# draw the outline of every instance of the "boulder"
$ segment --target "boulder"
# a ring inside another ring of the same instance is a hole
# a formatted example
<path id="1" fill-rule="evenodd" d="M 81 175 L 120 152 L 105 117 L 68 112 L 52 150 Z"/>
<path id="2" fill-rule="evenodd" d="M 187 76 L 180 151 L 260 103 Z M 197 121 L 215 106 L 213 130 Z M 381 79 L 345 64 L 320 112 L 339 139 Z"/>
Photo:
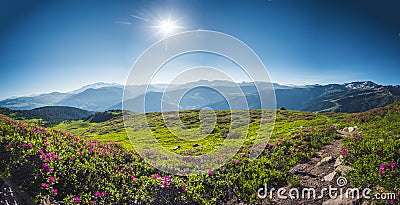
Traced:
<path id="1" fill-rule="evenodd" d="M 328 157 L 324 157 L 321 161 L 316 164 L 316 166 L 318 166 L 323 165 L 328 163 L 332 160 L 332 156 L 326 156 Z"/>
<path id="2" fill-rule="evenodd" d="M 343 162 L 343 157 L 341 154 L 336 160 L 334 166 L 335 168 L 342 164 Z"/>
<path id="3" fill-rule="evenodd" d="M 346 174 L 348 171 L 352 170 L 352 168 L 350 166 L 340 165 L 334 170 L 337 171 L 341 172 L 341 174 L 342 176 Z"/>
<path id="4" fill-rule="evenodd" d="M 334 171 L 324 177 L 324 179 L 323 177 L 324 181 L 332 181 L 336 174 L 336 171 Z"/>
<path id="5" fill-rule="evenodd" d="M 181 148 L 181 146 L 178 146 L 172 149 L 173 150 L 177 150 Z"/>

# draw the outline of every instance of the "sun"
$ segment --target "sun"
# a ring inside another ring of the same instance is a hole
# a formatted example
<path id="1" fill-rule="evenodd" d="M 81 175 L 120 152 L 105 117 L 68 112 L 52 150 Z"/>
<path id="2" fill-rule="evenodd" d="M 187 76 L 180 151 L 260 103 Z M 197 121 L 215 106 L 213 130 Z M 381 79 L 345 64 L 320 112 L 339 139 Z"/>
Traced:
<path id="1" fill-rule="evenodd" d="M 160 31 L 166 35 L 170 34 L 175 30 L 177 26 L 172 22 L 168 21 L 170 20 L 165 20 L 164 22 L 163 20 L 159 26 Z"/>
<path id="2" fill-rule="evenodd" d="M 167 17 L 169 18 L 163 20 L 159 20 L 157 21 L 157 25 L 154 27 L 158 29 L 158 31 L 164 35 L 169 35 L 184 27 L 178 25 L 179 21 L 180 20 L 174 20 L 170 17 Z"/>

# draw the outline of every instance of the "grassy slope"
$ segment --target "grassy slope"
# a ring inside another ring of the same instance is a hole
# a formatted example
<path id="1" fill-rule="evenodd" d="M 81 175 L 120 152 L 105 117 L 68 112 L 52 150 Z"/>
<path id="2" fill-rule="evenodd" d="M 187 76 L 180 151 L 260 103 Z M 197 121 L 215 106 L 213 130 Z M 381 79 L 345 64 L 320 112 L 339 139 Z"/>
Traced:
<path id="1" fill-rule="evenodd" d="M 393 187 L 393 184 L 400 184 L 399 177 L 395 174 L 395 170 L 390 170 L 385 172 L 393 171 L 390 175 L 378 169 L 382 164 L 386 164 L 388 168 L 391 163 L 396 163 L 397 168 L 399 166 L 400 142 L 400 123 L 399 104 L 398 102 L 388 106 L 361 113 L 352 114 L 314 113 L 294 111 L 278 111 L 270 142 L 275 143 L 280 139 L 288 140 L 305 128 L 312 127 L 323 124 L 328 125 L 336 125 L 338 129 L 348 126 L 358 126 L 363 132 L 362 136 L 354 137 L 354 139 L 344 138 L 345 146 L 351 149 L 345 157 L 347 163 L 353 166 L 354 170 L 349 173 L 349 177 L 354 185 L 362 187 L 373 187 L 376 192 L 384 190 L 387 191 L 399 190 L 398 186 Z M 175 152 L 200 154 L 209 151 L 219 145 L 224 139 L 221 135 L 220 130 L 224 128 L 224 123 L 220 123 L 216 125 L 218 132 L 212 134 L 206 139 L 194 142 L 201 145 L 199 147 L 193 148 L 194 141 L 170 140 L 174 137 L 161 122 L 161 113 L 153 113 L 149 117 L 148 121 L 153 127 L 157 139 L 166 147 L 170 149 L 179 145 L 183 147 L 180 150 Z M 72 122 L 69 126 L 58 127 L 72 131 L 79 124 L 79 134 L 85 134 L 99 140 L 110 140 L 121 143 L 125 148 L 132 149 L 133 148 L 123 129 L 122 117 L 104 123 L 96 124 L 92 124 L 90 129 L 82 122 Z M 245 145 L 251 145 L 251 141 L 257 133 L 251 130 L 258 128 L 260 111 L 253 111 L 254 117 L 249 125 L 250 129 Z M 199 116 L 194 112 L 187 112 L 180 116 L 187 121 L 185 124 L 190 128 L 198 128 L 199 122 L 192 122 Z M 148 137 L 142 133 L 140 129 L 131 132 L 131 136 L 137 136 Z M 217 115 L 220 118 L 225 116 L 225 111 L 217 111 Z M 379 176 L 379 172 L 382 172 L 383 177 Z M 386 154 L 378 154 L 384 152 Z"/>
<path id="2" fill-rule="evenodd" d="M 160 188 L 160 179 L 152 174 L 163 174 L 135 157 L 127 161 L 128 152 L 117 148 L 105 148 L 100 143 L 88 141 L 88 139 L 98 139 L 102 141 L 115 141 L 121 143 L 125 148 L 133 149 L 125 132 L 122 118 L 118 117 L 102 123 L 92 123 L 77 121 L 56 125 L 55 129 L 64 129 L 68 132 L 87 136 L 81 137 L 61 133 L 56 130 L 43 131 L 31 133 L 31 130 L 40 130 L 44 129 L 27 124 L 23 124 L 5 119 L 0 120 L 0 136 L 4 136 L 1 140 L 2 160 L 7 166 L 3 167 L 2 175 L 13 179 L 22 185 L 30 182 L 17 179 L 32 179 L 28 191 L 39 199 L 52 194 L 52 189 L 57 188 L 60 194 L 53 196 L 58 200 L 71 202 L 72 198 L 78 196 L 84 200 L 100 200 L 92 196 L 98 191 L 107 190 L 109 196 L 100 199 L 105 203 L 125 203 L 134 199 L 146 204 L 162 204 L 168 202 L 194 204 L 253 203 L 260 202 L 254 193 L 267 182 L 273 187 L 280 187 L 290 184 L 294 186 L 299 185 L 299 181 L 288 174 L 288 170 L 296 164 L 309 158 L 323 146 L 329 143 L 336 135 L 335 130 L 348 126 L 358 125 L 363 132 L 361 136 L 355 139 L 344 139 L 345 143 L 350 149 L 345 157 L 346 163 L 353 165 L 354 171 L 349 173 L 351 183 L 362 186 L 380 187 L 389 192 L 399 192 L 398 167 L 383 170 L 383 177 L 378 177 L 380 164 L 398 163 L 399 159 L 400 107 L 397 103 L 386 107 L 359 114 L 317 114 L 293 111 L 279 111 L 276 115 L 276 121 L 269 144 L 260 156 L 255 161 L 248 158 L 249 148 L 255 140 L 256 128 L 262 123 L 266 132 L 272 128 L 268 118 L 260 118 L 260 113 L 265 111 L 251 111 L 250 131 L 245 140 L 245 146 L 235 158 L 238 162 L 230 162 L 210 175 L 198 175 L 187 177 L 173 177 L 171 189 Z M 188 142 L 172 136 L 164 126 L 160 113 L 147 114 L 150 130 L 165 147 L 172 148 L 180 144 L 182 148 L 175 151 L 184 154 L 199 154 L 204 153 L 220 145 L 224 138 L 225 131 L 230 124 L 230 111 L 217 111 L 217 126 L 212 134 L 206 138 Z M 33 180 L 31 176 L 16 176 L 12 173 L 20 173 L 22 169 L 40 167 L 45 160 L 39 159 L 37 153 L 44 145 L 61 155 L 61 160 L 50 164 L 57 170 L 55 183 L 50 184 L 49 188 L 39 188 L 52 173 L 44 173 L 40 171 L 33 171 L 37 177 Z M 178 129 L 183 136 L 187 130 L 194 130 L 200 126 L 198 119 L 199 112 L 194 111 L 183 111 L 181 115 L 184 126 L 172 126 L 172 129 Z M 133 127 L 127 130 L 132 134 L 134 142 L 146 139 L 149 134 L 139 120 L 141 116 L 133 114 L 128 121 Z M 61 144 L 45 144 L 44 137 L 58 141 L 63 140 Z M 242 120 L 244 114 L 239 111 L 232 111 L 233 115 Z M 93 143 L 100 154 L 93 154 L 89 151 Z M 101 155 L 103 149 L 114 152 L 114 154 Z M 16 146 L 29 143 L 33 143 L 32 147 L 22 147 Z M 98 177 L 107 179 L 107 183 L 97 182 Z M 135 170 L 126 176 L 122 170 Z M 237 133 L 246 123 L 236 126 Z M 15 156 L 20 159 L 27 159 L 23 162 L 14 160 Z M 129 175 L 133 175 L 137 178 L 132 182 Z M 89 179 L 84 182 L 77 180 L 77 178 Z M 199 143 L 199 147 L 193 147 L 193 143 Z M 67 187 L 78 187 L 75 191 Z M 187 190 L 182 191 L 183 185 Z"/>
<path id="3" fill-rule="evenodd" d="M 217 117 L 219 121 L 216 125 L 215 131 L 205 138 L 197 140 L 193 139 L 186 141 L 175 137 L 169 130 L 170 129 L 182 135 L 185 135 L 184 130 L 177 126 L 166 127 L 163 121 L 163 117 L 161 113 L 151 113 L 147 115 L 150 128 L 156 139 L 164 146 L 171 149 L 179 145 L 182 147 L 178 152 L 190 152 L 203 153 L 211 150 L 220 144 L 225 140 L 224 133 L 226 133 L 231 124 L 226 118 L 230 118 L 230 112 L 224 111 L 217 111 Z M 82 135 L 101 141 L 110 141 L 117 142 L 127 149 L 133 149 L 132 145 L 126 133 L 122 116 L 100 123 L 92 123 L 80 120 L 76 121 L 63 122 L 54 126 L 52 128 L 63 130 L 73 134 Z M 279 139 L 288 139 L 295 132 L 309 126 L 321 124 L 332 124 L 337 121 L 337 117 L 341 114 L 329 114 L 336 117 L 330 117 L 326 114 L 319 114 L 307 112 L 293 111 L 279 111 L 276 114 L 276 119 L 274 127 L 270 122 L 263 125 L 268 130 L 265 132 L 272 132 L 270 142 L 274 142 Z M 198 111 L 186 111 L 181 114 L 184 126 L 186 126 L 188 139 L 196 133 L 195 129 L 199 127 L 201 123 L 198 119 L 199 115 Z M 255 140 L 256 131 L 260 125 L 261 116 L 261 110 L 256 110 L 252 112 L 251 122 L 248 123 L 249 131 L 245 144 L 249 145 Z M 146 132 L 145 126 L 135 124 L 135 129 L 128 129 L 133 140 L 136 141 L 148 138 L 150 133 Z M 133 117 L 127 123 L 138 121 L 138 115 L 133 114 Z M 238 116 L 243 118 L 240 111 L 233 111 L 233 116 Z M 199 147 L 193 148 L 193 144 L 199 144 Z M 240 127 L 244 128 L 248 125 L 245 123 Z M 165 114 L 165 119 L 172 115 Z"/>
<path id="4" fill-rule="evenodd" d="M 357 126 L 362 131 L 360 135 L 347 138 L 344 139 L 345 147 L 349 149 L 345 155 L 345 162 L 350 165 L 354 170 L 349 173 L 348 177 L 353 184 L 357 187 L 371 188 L 376 193 L 395 193 L 398 199 L 391 202 L 400 204 L 400 173 L 399 169 L 400 163 L 400 102 L 395 103 L 381 108 L 373 109 L 369 111 L 348 116 L 346 122 Z"/>

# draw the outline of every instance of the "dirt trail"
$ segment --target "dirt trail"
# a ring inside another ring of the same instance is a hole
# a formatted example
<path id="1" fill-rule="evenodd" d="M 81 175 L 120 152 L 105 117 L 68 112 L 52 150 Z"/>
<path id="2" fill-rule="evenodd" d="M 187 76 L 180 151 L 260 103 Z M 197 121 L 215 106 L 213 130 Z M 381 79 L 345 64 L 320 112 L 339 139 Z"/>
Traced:
<path id="1" fill-rule="evenodd" d="M 320 204 L 327 205 L 350 204 L 362 204 L 361 200 L 357 199 L 348 199 L 343 193 L 342 197 L 338 191 L 338 197 L 331 199 L 327 190 L 323 191 L 323 197 L 320 197 L 323 188 L 328 189 L 330 185 L 333 188 L 342 188 L 346 191 L 346 185 L 340 187 L 344 181 L 343 175 L 352 168 L 342 164 L 343 160 L 342 151 L 343 144 L 340 140 L 344 137 L 349 137 L 355 135 L 359 135 L 358 127 L 348 127 L 338 131 L 341 135 L 340 139 L 336 139 L 331 143 L 323 147 L 310 159 L 305 163 L 298 164 L 292 168 L 289 172 L 292 176 L 297 176 L 301 182 L 301 186 L 296 188 L 299 190 L 299 198 L 297 199 L 277 199 L 277 193 L 274 194 L 273 204 Z M 311 194 L 312 199 L 308 199 L 308 191 L 306 191 L 309 188 L 313 188 L 315 191 L 317 199 L 314 199 Z M 286 191 L 285 196 L 289 196 L 288 192 L 292 187 L 284 187 Z M 295 190 L 291 194 L 296 195 Z M 304 191 L 304 197 L 302 197 L 302 191 Z"/>

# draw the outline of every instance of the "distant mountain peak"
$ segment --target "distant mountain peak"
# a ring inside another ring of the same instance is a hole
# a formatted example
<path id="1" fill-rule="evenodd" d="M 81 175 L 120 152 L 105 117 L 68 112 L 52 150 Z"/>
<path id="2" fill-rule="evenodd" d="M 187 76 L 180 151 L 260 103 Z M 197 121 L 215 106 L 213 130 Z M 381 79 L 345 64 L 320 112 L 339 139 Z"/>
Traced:
<path id="1" fill-rule="evenodd" d="M 378 86 L 379 86 L 379 85 L 371 81 L 366 81 L 362 82 L 353 82 L 344 84 L 346 88 L 351 89 L 372 89 Z"/>
<path id="2" fill-rule="evenodd" d="M 97 89 L 105 87 L 121 87 L 121 88 L 124 86 L 117 83 L 110 83 L 100 82 L 96 82 L 98 83 L 89 84 L 82 87 L 76 90 L 71 91 L 70 93 L 71 93 L 75 94 L 80 93 L 88 89 Z"/>

